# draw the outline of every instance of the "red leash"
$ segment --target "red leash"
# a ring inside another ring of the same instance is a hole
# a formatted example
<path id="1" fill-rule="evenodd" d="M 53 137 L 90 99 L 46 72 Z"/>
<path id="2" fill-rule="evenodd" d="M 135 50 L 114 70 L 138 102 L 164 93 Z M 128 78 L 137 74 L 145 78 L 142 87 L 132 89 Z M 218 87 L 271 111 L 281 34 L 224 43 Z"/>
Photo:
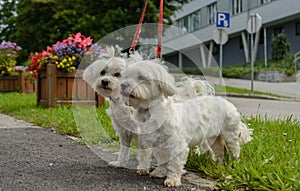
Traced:
<path id="1" fill-rule="evenodd" d="M 131 51 L 135 51 L 136 46 L 141 30 L 142 23 L 143 21 L 147 6 L 148 2 L 148 0 L 146 0 L 144 6 L 143 11 L 140 18 L 139 23 L 136 30 L 133 41 L 131 47 Z"/>
<path id="2" fill-rule="evenodd" d="M 162 41 L 162 37 L 163 21 L 163 0 L 160 0 L 160 9 L 159 14 L 158 31 L 158 43 L 156 49 L 155 47 L 156 57 L 161 58 Z M 148 0 L 146 0 L 144 6 L 143 11 L 140 18 L 139 23 L 136 30 L 131 46 L 130 51 L 135 51 L 137 42 L 140 34 L 141 32 L 141 28 L 144 17 L 148 3 Z"/>
<path id="3" fill-rule="evenodd" d="M 156 50 L 156 57 L 161 58 L 161 57 L 162 41 L 161 43 L 162 39 L 162 35 L 163 23 L 163 0 L 160 0 L 160 9 L 159 16 L 158 31 L 158 42 Z"/>

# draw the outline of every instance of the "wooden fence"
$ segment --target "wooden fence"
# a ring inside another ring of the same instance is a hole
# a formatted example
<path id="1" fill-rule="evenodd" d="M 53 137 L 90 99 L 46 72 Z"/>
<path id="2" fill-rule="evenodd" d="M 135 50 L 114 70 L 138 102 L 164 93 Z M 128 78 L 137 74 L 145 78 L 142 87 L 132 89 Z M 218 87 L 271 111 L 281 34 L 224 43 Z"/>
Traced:
<path id="1" fill-rule="evenodd" d="M 18 92 L 27 93 L 31 93 L 35 92 L 35 84 L 34 80 L 30 77 L 26 77 L 24 71 L 20 71 L 18 76 L 0 76 L 0 92 Z"/>
<path id="2" fill-rule="evenodd" d="M 74 104 L 85 105 L 90 105 L 103 106 L 104 102 L 104 98 L 101 96 L 96 94 L 94 90 L 82 79 L 82 75 L 83 71 L 78 71 L 70 73 L 66 73 L 58 71 L 55 64 L 47 64 L 46 71 L 42 71 L 38 76 L 37 83 L 37 105 L 48 107 L 54 107 L 58 105 Z"/>

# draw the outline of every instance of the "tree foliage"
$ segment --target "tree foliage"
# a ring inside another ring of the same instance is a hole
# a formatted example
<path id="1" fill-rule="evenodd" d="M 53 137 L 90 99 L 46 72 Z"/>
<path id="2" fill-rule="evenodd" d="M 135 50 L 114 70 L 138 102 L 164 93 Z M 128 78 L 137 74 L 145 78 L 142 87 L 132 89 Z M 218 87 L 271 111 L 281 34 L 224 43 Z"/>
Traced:
<path id="1" fill-rule="evenodd" d="M 9 35 L 15 32 L 16 26 L 16 13 L 18 0 L 1 0 L 0 3 L 0 41 L 9 41 Z"/>
<path id="2" fill-rule="evenodd" d="M 145 1 L 146 0 L 97 0 L 87 0 L 85 1 L 79 0 L 3 0 L 5 3 L 0 7 L 1 13 L 0 25 L 3 29 L 0 32 L 3 40 L 8 40 L 15 41 L 23 47 L 23 58 L 27 57 L 32 52 L 40 51 L 48 45 L 52 44 L 59 40 L 64 39 L 71 34 L 79 32 L 85 35 L 90 36 L 96 41 L 109 33 L 121 28 L 138 23 Z M 189 0 L 164 0 L 164 20 L 166 24 L 171 24 L 171 16 L 173 12 L 179 9 L 182 4 Z M 158 23 L 159 5 L 160 0 L 149 0 L 148 6 L 144 20 L 145 23 Z"/>

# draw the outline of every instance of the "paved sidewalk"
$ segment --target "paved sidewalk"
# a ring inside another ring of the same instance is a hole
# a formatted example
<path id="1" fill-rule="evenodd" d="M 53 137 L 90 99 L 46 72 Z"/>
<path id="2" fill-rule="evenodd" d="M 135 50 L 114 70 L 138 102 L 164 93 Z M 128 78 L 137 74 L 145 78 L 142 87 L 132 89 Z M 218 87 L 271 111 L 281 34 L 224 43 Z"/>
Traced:
<path id="1" fill-rule="evenodd" d="M 254 81 L 253 85 L 254 89 L 254 91 L 258 91 L 270 93 L 283 96 L 287 96 L 293 98 L 297 100 L 300 100 L 300 83 L 298 82 L 280 82 L 276 83 L 270 82 Z M 251 90 L 251 80 L 236 79 L 230 78 L 223 78 L 223 83 L 228 86 L 239 88 L 242 88 Z M 219 78 L 209 76 L 205 76 L 207 80 L 214 84 L 219 84 Z"/>
<path id="2" fill-rule="evenodd" d="M 152 179 L 148 176 L 140 176 L 136 174 L 134 170 L 108 167 L 107 163 L 99 158 L 88 148 L 67 137 L 23 121 L 21 121 L 0 113 L 0 191 L 21 191 L 25 190 L 36 191 L 94 191 L 114 191 L 123 190 L 130 191 L 149 190 L 153 191 L 168 190 L 214 190 L 215 182 L 204 180 L 199 175 L 188 173 L 183 179 L 183 185 L 175 189 L 170 189 L 163 186 L 163 179 Z"/>

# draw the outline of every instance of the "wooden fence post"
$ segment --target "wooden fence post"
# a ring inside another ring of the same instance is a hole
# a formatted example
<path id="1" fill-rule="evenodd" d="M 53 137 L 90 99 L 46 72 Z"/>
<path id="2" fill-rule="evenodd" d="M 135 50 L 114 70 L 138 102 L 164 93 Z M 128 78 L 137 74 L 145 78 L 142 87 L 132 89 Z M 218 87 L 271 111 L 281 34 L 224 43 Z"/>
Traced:
<path id="1" fill-rule="evenodd" d="M 57 78 L 56 65 L 54 64 L 47 64 L 46 70 L 47 72 L 46 76 L 47 75 L 46 79 L 48 86 L 48 106 L 50 107 L 54 107 L 56 106 L 57 92 L 56 88 L 57 86 Z"/>
<path id="2" fill-rule="evenodd" d="M 96 92 L 95 94 L 96 100 L 96 105 L 97 107 L 104 106 L 105 98 L 100 95 L 99 96 Z"/>
<path id="3" fill-rule="evenodd" d="M 25 92 L 25 73 L 24 75 L 25 72 L 24 71 L 20 71 L 19 73 L 19 77 L 20 91 L 21 93 Z"/>

